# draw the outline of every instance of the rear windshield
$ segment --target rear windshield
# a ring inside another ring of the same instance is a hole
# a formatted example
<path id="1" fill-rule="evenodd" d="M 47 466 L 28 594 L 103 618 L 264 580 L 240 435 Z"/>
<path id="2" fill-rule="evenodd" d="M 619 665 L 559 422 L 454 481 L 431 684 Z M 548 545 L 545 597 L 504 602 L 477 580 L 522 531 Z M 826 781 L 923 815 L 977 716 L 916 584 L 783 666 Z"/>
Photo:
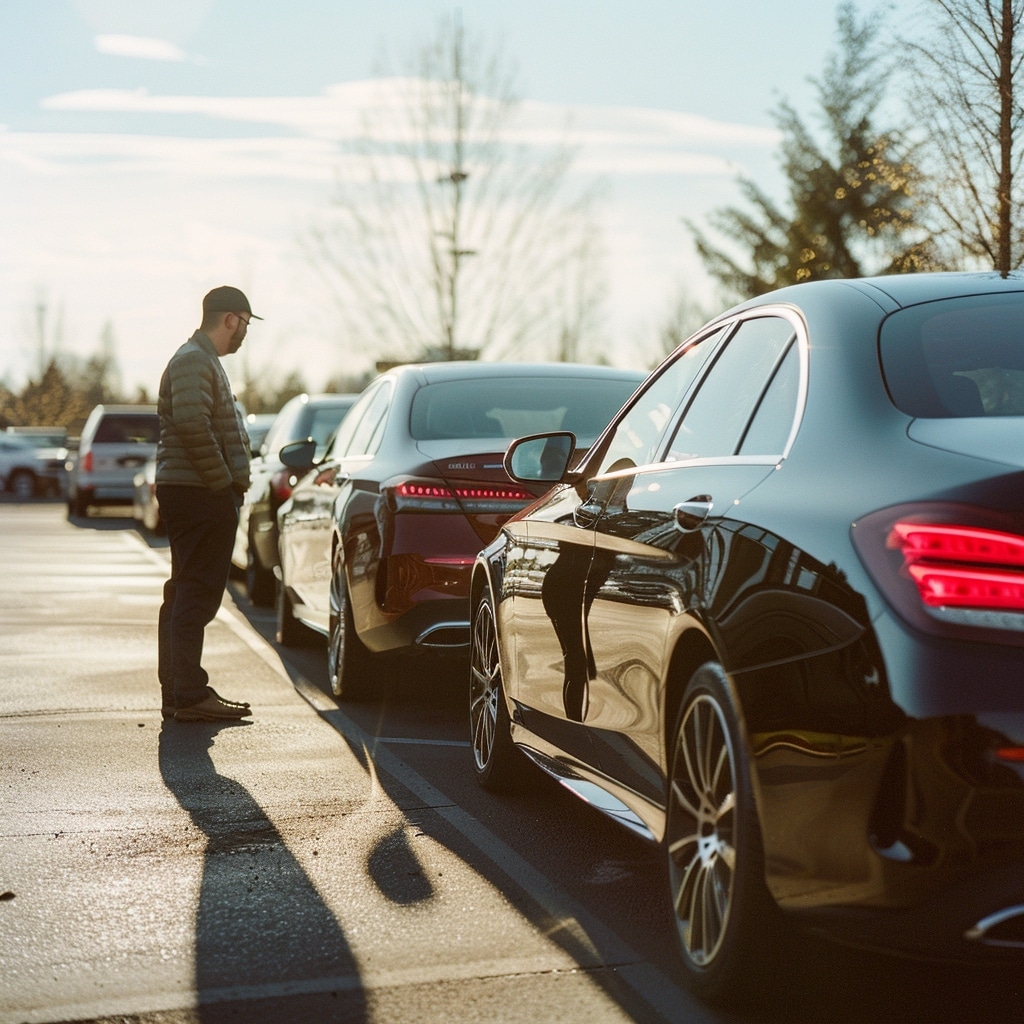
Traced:
<path id="1" fill-rule="evenodd" d="M 901 410 L 915 417 L 944 418 L 1024 415 L 1024 292 L 1006 295 L 962 297 L 923 304 L 893 314 L 883 324 L 880 340 L 883 374 L 893 400 Z"/>
<path id="2" fill-rule="evenodd" d="M 156 444 L 159 436 L 159 420 L 157 414 L 110 414 L 103 416 L 94 436 L 93 443 L 139 443 Z"/>
<path id="3" fill-rule="evenodd" d="M 426 385 L 415 394 L 412 404 L 410 430 L 414 440 L 440 440 L 464 438 L 511 439 L 529 434 L 563 430 L 573 431 L 581 446 L 589 446 L 643 379 L 639 374 L 636 379 L 519 377 L 456 380 Z"/>

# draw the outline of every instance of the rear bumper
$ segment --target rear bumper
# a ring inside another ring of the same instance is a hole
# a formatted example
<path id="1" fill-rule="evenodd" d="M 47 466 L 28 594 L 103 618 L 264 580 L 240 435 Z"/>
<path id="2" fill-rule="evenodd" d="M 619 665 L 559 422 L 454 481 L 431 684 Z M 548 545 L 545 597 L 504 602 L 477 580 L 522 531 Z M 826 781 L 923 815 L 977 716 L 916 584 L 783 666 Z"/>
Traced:
<path id="1" fill-rule="evenodd" d="M 436 654 L 465 654 L 468 650 L 470 641 L 469 598 L 453 598 L 418 602 L 402 614 L 383 624 L 376 625 L 360 635 L 364 643 L 371 651 L 382 652 L 403 649 L 419 650 Z"/>

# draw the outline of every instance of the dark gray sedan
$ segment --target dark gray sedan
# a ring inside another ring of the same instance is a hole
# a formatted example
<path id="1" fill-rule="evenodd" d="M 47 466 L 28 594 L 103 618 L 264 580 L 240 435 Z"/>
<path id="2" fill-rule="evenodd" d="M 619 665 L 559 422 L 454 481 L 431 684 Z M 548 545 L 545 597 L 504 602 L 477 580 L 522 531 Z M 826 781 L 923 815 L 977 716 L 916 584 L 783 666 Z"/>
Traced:
<path id="1" fill-rule="evenodd" d="M 661 847 L 683 974 L 695 990 L 710 999 L 732 1000 L 785 943 L 781 916 L 851 943 L 952 961 L 1024 954 L 1024 275 L 950 274 L 809 283 L 759 297 L 716 318 L 665 361 L 577 465 L 570 436 L 556 430 L 514 442 L 505 461 L 512 480 L 554 485 L 544 499 L 508 520 L 477 562 L 472 584 L 471 732 L 474 770 L 485 787 L 512 785 L 531 761 L 600 810 Z"/>

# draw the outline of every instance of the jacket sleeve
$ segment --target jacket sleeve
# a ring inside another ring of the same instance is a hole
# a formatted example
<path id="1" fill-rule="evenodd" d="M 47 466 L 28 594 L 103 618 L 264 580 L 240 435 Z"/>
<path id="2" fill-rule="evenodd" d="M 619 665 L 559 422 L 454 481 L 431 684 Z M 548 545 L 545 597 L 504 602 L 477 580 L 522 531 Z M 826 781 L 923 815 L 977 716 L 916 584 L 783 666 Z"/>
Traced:
<path id="1" fill-rule="evenodd" d="M 212 490 L 227 488 L 232 484 L 232 474 L 214 428 L 216 397 L 215 367 L 211 365 L 209 357 L 198 349 L 185 349 L 178 354 L 169 367 L 171 391 L 172 416 L 180 442 L 195 471 L 205 486 Z"/>

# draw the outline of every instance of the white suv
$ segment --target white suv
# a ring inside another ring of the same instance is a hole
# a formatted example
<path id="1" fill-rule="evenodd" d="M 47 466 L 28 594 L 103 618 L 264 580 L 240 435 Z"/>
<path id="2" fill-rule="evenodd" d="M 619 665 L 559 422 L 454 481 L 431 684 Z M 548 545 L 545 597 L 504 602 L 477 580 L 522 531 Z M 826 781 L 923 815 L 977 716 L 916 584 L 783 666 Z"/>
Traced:
<path id="1" fill-rule="evenodd" d="M 77 458 L 70 465 L 67 498 L 68 516 L 85 516 L 92 505 L 131 504 L 134 496 L 134 476 L 155 452 L 159 434 L 159 421 L 155 405 L 99 405 L 93 409 L 82 431 Z"/>

